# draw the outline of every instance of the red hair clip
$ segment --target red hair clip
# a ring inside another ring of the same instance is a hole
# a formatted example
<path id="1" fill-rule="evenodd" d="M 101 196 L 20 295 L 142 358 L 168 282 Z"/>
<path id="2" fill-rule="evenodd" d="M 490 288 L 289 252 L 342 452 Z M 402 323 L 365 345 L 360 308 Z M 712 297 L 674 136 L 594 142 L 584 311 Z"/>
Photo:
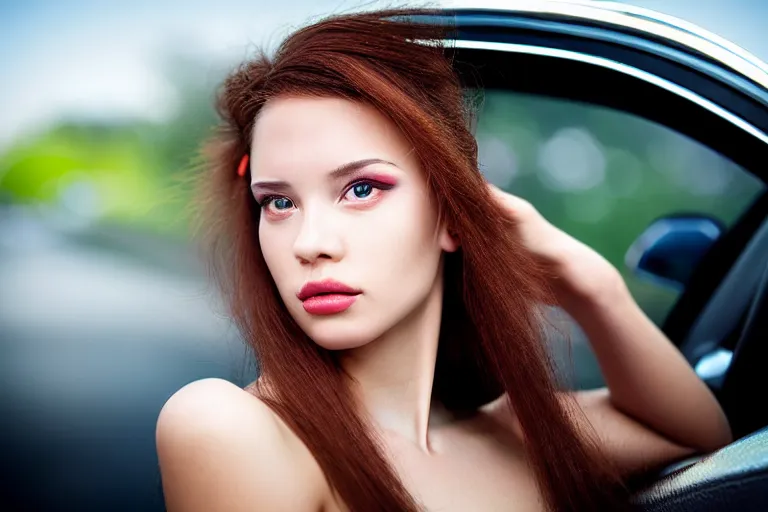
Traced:
<path id="1" fill-rule="evenodd" d="M 249 155 L 245 154 L 242 158 L 239 164 L 237 172 L 238 176 L 242 177 L 245 176 L 248 165 L 249 159 Z"/>

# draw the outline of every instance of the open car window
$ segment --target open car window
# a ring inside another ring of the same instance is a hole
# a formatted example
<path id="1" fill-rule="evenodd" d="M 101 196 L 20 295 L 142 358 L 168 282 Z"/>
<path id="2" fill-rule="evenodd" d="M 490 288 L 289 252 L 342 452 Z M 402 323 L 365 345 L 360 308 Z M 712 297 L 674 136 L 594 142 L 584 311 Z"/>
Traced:
<path id="1" fill-rule="evenodd" d="M 763 183 L 738 165 L 699 142 L 659 124 L 634 115 L 600 106 L 490 88 L 477 98 L 478 114 L 476 129 L 481 170 L 489 181 L 532 202 L 547 219 L 597 250 L 621 271 L 635 299 L 654 322 L 661 325 L 683 290 L 634 274 L 625 264 L 626 250 L 654 220 L 665 215 L 684 213 L 706 214 L 718 220 L 727 228 L 733 224 L 764 188 Z M 588 388 L 603 385 L 599 370 L 586 341 L 575 328 L 570 335 L 575 387 Z"/>

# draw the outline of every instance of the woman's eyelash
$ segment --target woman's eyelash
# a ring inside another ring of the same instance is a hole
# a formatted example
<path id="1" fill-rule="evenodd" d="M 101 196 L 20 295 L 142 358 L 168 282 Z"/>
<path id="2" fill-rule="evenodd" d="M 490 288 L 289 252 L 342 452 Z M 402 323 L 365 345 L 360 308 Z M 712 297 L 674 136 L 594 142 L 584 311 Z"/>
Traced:
<path id="1" fill-rule="evenodd" d="M 272 201 L 276 199 L 283 198 L 285 197 L 283 196 L 273 195 L 269 195 L 261 198 L 257 199 L 257 203 L 259 207 L 264 208 Z"/>
<path id="2" fill-rule="evenodd" d="M 356 186 L 366 184 L 370 185 L 374 188 L 382 190 L 389 190 L 393 188 L 395 184 L 386 183 L 376 180 L 368 178 L 362 178 L 354 181 L 345 187 L 343 196 L 345 195 Z"/>

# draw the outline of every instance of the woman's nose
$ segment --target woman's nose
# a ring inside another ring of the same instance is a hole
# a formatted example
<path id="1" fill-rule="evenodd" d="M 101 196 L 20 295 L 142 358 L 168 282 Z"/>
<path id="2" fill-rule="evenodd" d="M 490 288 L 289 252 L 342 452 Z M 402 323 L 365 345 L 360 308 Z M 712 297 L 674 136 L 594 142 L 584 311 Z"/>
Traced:
<path id="1" fill-rule="evenodd" d="M 294 254 L 302 263 L 313 264 L 319 259 L 338 260 L 343 256 L 343 246 L 340 234 L 332 216 L 318 211 L 304 211 L 301 228 L 294 242 Z"/>

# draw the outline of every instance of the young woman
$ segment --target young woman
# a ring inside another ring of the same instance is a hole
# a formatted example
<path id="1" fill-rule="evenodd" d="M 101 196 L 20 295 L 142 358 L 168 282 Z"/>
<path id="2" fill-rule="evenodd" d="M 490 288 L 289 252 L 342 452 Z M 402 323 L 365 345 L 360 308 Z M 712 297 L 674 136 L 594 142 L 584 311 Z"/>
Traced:
<path id="1" fill-rule="evenodd" d="M 206 147 L 204 215 L 217 274 L 236 323 L 257 354 L 261 372 L 258 381 L 244 390 L 215 378 L 197 381 L 178 391 L 163 408 L 156 431 L 166 503 L 170 511 L 486 511 L 613 510 L 627 507 L 623 478 L 698 451 L 711 451 L 732 440 L 728 424 L 718 403 L 677 351 L 636 305 L 616 270 L 598 254 L 546 222 L 529 203 L 488 186 L 477 169 L 477 145 L 470 131 L 461 88 L 441 40 L 448 29 L 418 23 L 411 10 L 335 16 L 293 33 L 271 59 L 262 56 L 244 64 L 227 78 L 218 102 L 223 125 Z M 559 389 L 544 340 L 544 309 L 557 302 L 588 334 L 609 387 L 578 393 Z"/>

